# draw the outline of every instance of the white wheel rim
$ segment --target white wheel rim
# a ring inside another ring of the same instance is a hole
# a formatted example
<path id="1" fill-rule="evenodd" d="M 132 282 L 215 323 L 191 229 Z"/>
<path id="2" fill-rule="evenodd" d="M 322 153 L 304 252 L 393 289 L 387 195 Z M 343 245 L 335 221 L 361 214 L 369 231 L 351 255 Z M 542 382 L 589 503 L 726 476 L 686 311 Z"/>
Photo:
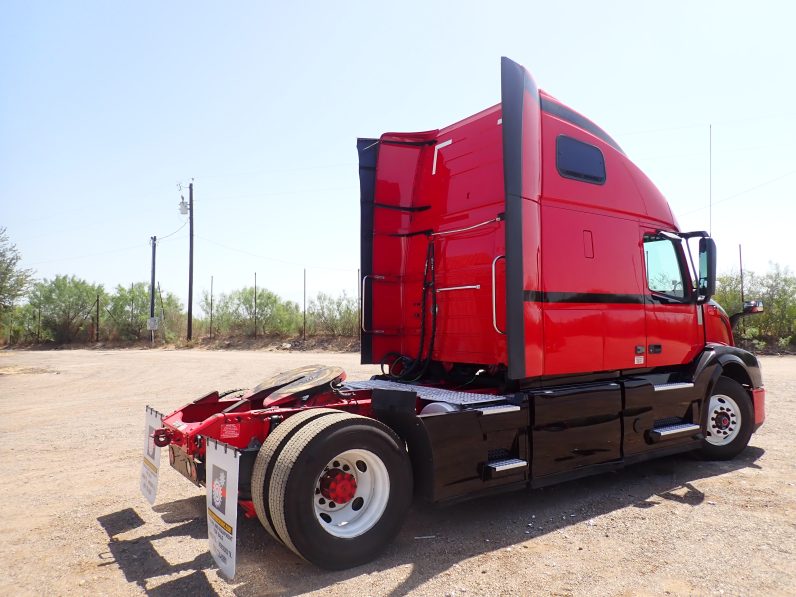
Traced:
<path id="1" fill-rule="evenodd" d="M 353 538 L 363 534 L 375 526 L 385 511 L 390 493 L 390 479 L 385 464 L 377 455 L 367 450 L 353 449 L 342 453 L 331 460 L 317 478 L 314 489 L 313 504 L 316 517 L 322 528 L 328 533 L 339 538 Z M 356 485 L 355 492 L 346 502 L 341 504 L 328 499 L 336 494 L 329 491 L 328 481 L 335 473 L 354 478 Z"/>
<path id="2" fill-rule="evenodd" d="M 731 443 L 739 434 L 742 422 L 742 417 L 741 412 L 737 404 L 731 397 L 721 394 L 717 394 L 710 397 L 706 441 L 712 445 L 721 446 Z"/>

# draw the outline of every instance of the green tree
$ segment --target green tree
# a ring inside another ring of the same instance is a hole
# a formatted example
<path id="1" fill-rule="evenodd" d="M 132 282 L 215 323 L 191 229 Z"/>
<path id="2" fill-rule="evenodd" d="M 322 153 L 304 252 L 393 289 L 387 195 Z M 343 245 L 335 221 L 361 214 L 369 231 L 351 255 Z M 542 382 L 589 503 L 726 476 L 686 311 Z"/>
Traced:
<path id="1" fill-rule="evenodd" d="M 8 338 L 11 344 L 28 343 L 32 343 L 37 341 L 37 337 L 40 336 L 38 310 L 28 303 L 22 305 L 16 306 L 8 316 Z"/>
<path id="2" fill-rule="evenodd" d="M 111 317 L 109 322 L 111 329 L 111 335 L 125 340 L 141 339 L 146 331 L 149 314 L 149 284 L 145 282 L 138 282 L 129 287 L 118 285 L 109 299 L 107 310 Z"/>
<path id="3" fill-rule="evenodd" d="M 213 308 L 213 330 L 220 335 L 254 335 L 255 314 L 254 287 L 246 287 L 227 293 L 223 293 L 215 297 Z M 301 324 L 301 310 L 296 303 L 284 300 L 274 293 L 264 288 L 258 288 L 257 293 L 256 313 L 257 323 L 257 333 L 264 335 L 287 335 L 295 333 Z M 199 304 L 208 319 L 210 312 L 210 304 L 209 295 L 205 292 Z"/>
<path id="4" fill-rule="evenodd" d="M 788 269 L 772 263 L 769 272 L 761 276 L 750 271 L 744 273 L 744 300 L 762 300 L 764 305 L 764 313 L 742 319 L 738 336 L 750 342 L 755 348 L 760 348 L 767 344 L 776 344 L 784 348 L 796 339 L 796 277 Z M 740 274 L 735 271 L 719 276 L 717 280 L 717 291 L 715 299 L 731 315 L 742 310 Z"/>
<path id="5" fill-rule="evenodd" d="M 345 292 L 336 297 L 320 292 L 315 298 L 311 300 L 307 310 L 311 333 L 340 336 L 353 336 L 357 335 L 359 324 L 359 313 L 356 299 L 347 296 Z"/>
<path id="6" fill-rule="evenodd" d="M 42 340 L 52 340 L 58 343 L 69 343 L 76 339 L 80 333 L 87 330 L 98 293 L 104 303 L 104 291 L 101 285 L 95 285 L 74 276 L 59 275 L 52 280 L 44 280 L 34 284 L 29 295 L 29 307 L 41 313 L 41 324 Z"/>
<path id="7" fill-rule="evenodd" d="M 793 336 L 796 332 L 796 276 L 792 275 L 787 267 L 783 268 L 778 264 L 773 264 L 770 270 L 766 275 L 759 278 L 755 287 L 756 295 L 749 298 L 763 300 L 765 311 L 760 317 L 759 326 L 767 339 L 775 341 Z"/>
<path id="8" fill-rule="evenodd" d="M 25 294 L 29 287 L 32 275 L 31 270 L 19 267 L 21 256 L 15 245 L 9 239 L 6 228 L 0 226 L 0 323 L 5 324 L 6 318 L 10 313 L 19 299 Z"/>
<path id="9" fill-rule="evenodd" d="M 156 296 L 156 314 L 160 319 L 159 331 L 162 337 L 165 341 L 172 342 L 178 340 L 182 335 L 183 331 L 186 327 L 187 317 L 183 305 L 177 296 L 170 292 L 163 293 L 158 292 Z"/>
<path id="10" fill-rule="evenodd" d="M 716 293 L 713 299 L 721 305 L 727 313 L 731 315 L 738 312 L 742 309 L 740 276 L 738 272 L 730 272 L 717 276 L 717 286 Z M 746 272 L 744 282 L 747 296 L 748 296 L 749 286 L 754 277 L 753 272 Z"/>

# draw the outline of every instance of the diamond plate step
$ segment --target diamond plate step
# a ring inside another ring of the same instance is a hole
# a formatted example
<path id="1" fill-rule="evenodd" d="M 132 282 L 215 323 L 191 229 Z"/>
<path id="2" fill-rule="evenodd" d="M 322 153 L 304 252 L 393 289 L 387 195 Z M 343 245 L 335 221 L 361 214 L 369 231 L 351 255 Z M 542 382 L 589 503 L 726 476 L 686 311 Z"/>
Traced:
<path id="1" fill-rule="evenodd" d="M 504 405 L 495 405 L 481 406 L 474 409 L 480 411 L 484 415 L 488 415 L 501 414 L 511 412 L 517 412 L 521 410 L 521 406 L 515 405 L 506 404 Z"/>
<path id="2" fill-rule="evenodd" d="M 695 384 L 688 382 L 677 382 L 673 383 L 660 384 L 654 385 L 654 392 L 676 390 L 680 389 L 693 388 Z"/>
<path id="3" fill-rule="evenodd" d="M 341 389 L 348 390 L 384 389 L 415 392 L 423 400 L 445 402 L 462 406 L 503 401 L 507 397 L 491 394 L 481 394 L 455 391 L 383 380 L 367 380 L 363 381 L 345 381 Z"/>
<path id="4" fill-rule="evenodd" d="M 655 428 L 650 431 L 650 439 L 654 442 L 681 438 L 695 435 L 700 433 L 701 429 L 699 425 L 691 423 L 681 423 L 679 424 Z"/>
<path id="5" fill-rule="evenodd" d="M 527 467 L 528 463 L 524 460 L 515 458 L 508 458 L 499 460 L 489 461 L 487 464 L 487 468 L 492 472 L 500 472 Z"/>

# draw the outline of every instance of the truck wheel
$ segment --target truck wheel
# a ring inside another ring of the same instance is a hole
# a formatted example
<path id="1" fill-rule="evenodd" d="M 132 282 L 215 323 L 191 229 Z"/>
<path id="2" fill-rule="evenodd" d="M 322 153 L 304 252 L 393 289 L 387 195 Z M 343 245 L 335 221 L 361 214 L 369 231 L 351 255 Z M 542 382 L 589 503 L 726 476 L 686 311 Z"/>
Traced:
<path id="1" fill-rule="evenodd" d="M 251 485 L 252 489 L 252 498 L 258 518 L 263 526 L 271 536 L 281 542 L 273 527 L 268 508 L 267 490 L 276 460 L 276 457 L 301 426 L 321 416 L 333 415 L 341 415 L 339 410 L 316 408 L 306 410 L 290 416 L 276 427 L 268 436 L 259 451 L 253 468 Z"/>
<path id="2" fill-rule="evenodd" d="M 412 470 L 404 444 L 389 428 L 377 421 L 356 415 L 345 414 L 341 417 L 321 417 L 302 426 L 279 453 L 269 488 L 269 508 L 275 530 L 285 545 L 303 558 L 320 567 L 331 569 L 343 569 L 369 562 L 397 535 L 412 501 Z"/>
<path id="3" fill-rule="evenodd" d="M 701 453 L 705 458 L 713 460 L 728 460 L 733 458 L 746 448 L 753 431 L 754 417 L 751 401 L 747 393 L 739 383 L 729 377 L 720 377 L 708 402 L 708 409 L 706 435 Z"/>

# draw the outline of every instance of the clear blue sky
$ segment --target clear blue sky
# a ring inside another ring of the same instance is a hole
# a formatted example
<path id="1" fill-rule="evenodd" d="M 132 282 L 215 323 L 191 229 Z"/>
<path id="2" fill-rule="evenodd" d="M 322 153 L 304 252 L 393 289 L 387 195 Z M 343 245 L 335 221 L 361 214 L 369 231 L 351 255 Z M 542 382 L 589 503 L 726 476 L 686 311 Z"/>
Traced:
<path id="1" fill-rule="evenodd" d="M 149 236 L 165 236 L 183 225 L 176 182 L 196 179 L 195 297 L 208 288 L 213 274 L 217 292 L 257 283 L 300 301 L 303 266 L 308 268 L 309 294 L 322 290 L 355 294 L 359 244 L 359 206 L 355 138 L 391 131 L 436 129 L 499 102 L 499 58 L 503 54 L 525 65 L 543 88 L 604 127 L 668 197 L 683 229 L 708 228 L 708 124 L 713 123 L 713 234 L 719 246 L 719 270 L 737 269 L 738 242 L 743 242 L 745 267 L 764 273 L 770 260 L 796 269 L 796 78 L 795 3 L 786 2 L 482 2 L 312 3 L 145 1 L 135 3 L 11 1 L 0 7 L 0 222 L 40 278 L 69 273 L 110 287 L 149 279 Z M 163 288 L 187 297 L 187 226 L 158 246 L 158 278 Z"/>

